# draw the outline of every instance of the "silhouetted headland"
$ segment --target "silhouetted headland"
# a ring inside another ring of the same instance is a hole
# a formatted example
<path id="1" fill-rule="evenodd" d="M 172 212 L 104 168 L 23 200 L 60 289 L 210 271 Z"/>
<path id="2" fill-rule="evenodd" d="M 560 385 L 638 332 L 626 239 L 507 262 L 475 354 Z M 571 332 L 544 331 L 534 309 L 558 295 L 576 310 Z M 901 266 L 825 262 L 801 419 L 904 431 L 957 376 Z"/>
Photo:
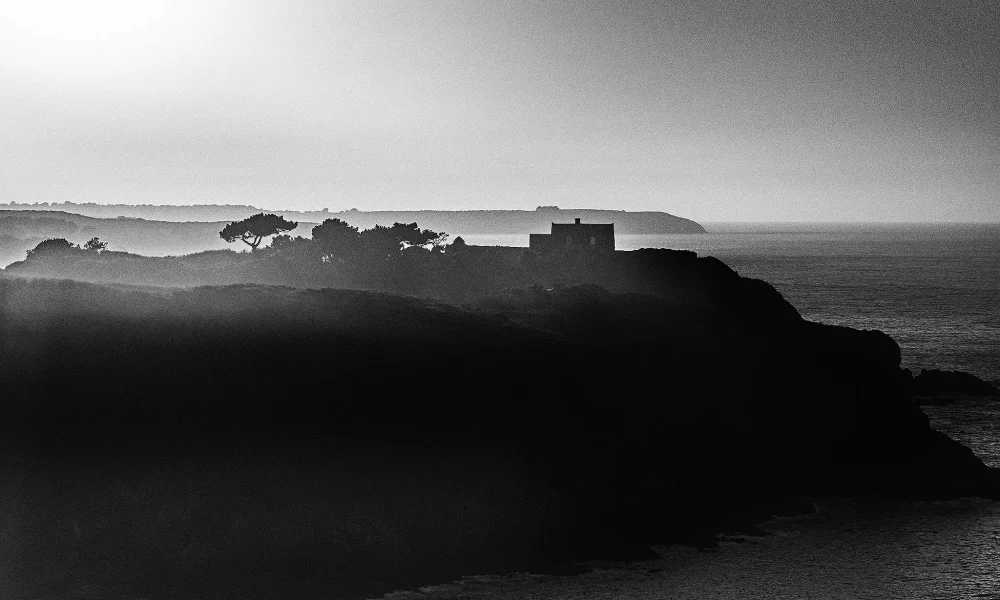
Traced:
<path id="1" fill-rule="evenodd" d="M 445 245 L 438 233 L 409 224 L 365 231 L 331 220 L 306 240 L 285 235 L 253 253 L 218 252 L 168 259 L 141 257 L 57 240 L 38 247 L 0 278 L 0 384 L 3 390 L 3 477 L 16 483 L 2 509 L 8 524 L 0 557 L 11 596 L 67 595 L 82 583 L 153 598 L 173 594 L 221 597 L 359 598 L 479 572 L 549 568 L 575 559 L 640 556 L 652 544 L 677 542 L 710 546 L 719 532 L 743 532 L 756 520 L 810 509 L 805 497 L 866 493 L 914 500 L 1000 495 L 997 475 L 966 448 L 933 429 L 913 398 L 914 378 L 900 367 L 900 347 L 886 334 L 808 322 L 767 283 L 739 276 L 719 260 L 676 251 L 534 253 L 521 249 Z M 200 283 L 220 284 L 186 288 L 139 288 L 158 279 Z M 106 283 L 15 277 L 11 273 L 100 279 Z"/>
<path id="2" fill-rule="evenodd" d="M 555 251 L 537 252 L 521 248 L 466 245 L 459 236 L 449 245 L 446 234 L 421 227 L 416 223 L 400 223 L 361 229 L 339 219 L 328 219 L 318 226 L 291 223 L 293 235 L 305 228 L 309 238 L 270 231 L 271 243 L 252 252 L 210 251 L 177 256 L 153 257 L 119 251 L 112 242 L 96 253 L 64 239 L 61 244 L 39 243 L 24 259 L 5 268 L 10 274 L 71 279 L 96 282 L 167 286 L 222 285 L 238 283 L 273 284 L 313 288 L 343 288 L 388 291 L 460 303 L 511 289 L 592 283 L 614 290 L 668 293 L 672 284 L 657 267 L 661 263 L 675 264 L 672 277 L 684 277 L 694 263 L 695 253 L 660 251 L 616 252 L 597 247 L 559 244 Z M 229 226 L 218 228 L 224 233 Z"/>

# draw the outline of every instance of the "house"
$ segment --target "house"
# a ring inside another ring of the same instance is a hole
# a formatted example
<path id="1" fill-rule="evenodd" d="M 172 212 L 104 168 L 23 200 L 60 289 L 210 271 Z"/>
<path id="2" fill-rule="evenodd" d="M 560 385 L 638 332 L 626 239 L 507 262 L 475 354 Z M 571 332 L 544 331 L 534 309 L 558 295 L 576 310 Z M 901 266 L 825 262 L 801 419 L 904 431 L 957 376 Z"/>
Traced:
<path id="1" fill-rule="evenodd" d="M 576 218 L 574 223 L 570 224 L 551 223 L 551 234 L 529 234 L 529 249 L 537 253 L 545 253 L 553 251 L 575 249 L 586 249 L 598 251 L 614 251 L 615 247 L 614 230 L 614 224 L 582 224 L 580 218 Z"/>

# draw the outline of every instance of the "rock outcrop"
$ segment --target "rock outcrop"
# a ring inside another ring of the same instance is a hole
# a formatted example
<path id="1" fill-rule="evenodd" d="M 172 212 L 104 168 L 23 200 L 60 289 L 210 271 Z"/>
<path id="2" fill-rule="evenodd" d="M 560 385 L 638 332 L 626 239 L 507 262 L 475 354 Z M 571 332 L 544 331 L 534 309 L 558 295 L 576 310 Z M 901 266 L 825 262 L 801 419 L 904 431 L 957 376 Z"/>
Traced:
<path id="1" fill-rule="evenodd" d="M 1000 395 L 1000 389 L 990 382 L 982 380 L 974 375 L 959 371 L 951 371 L 932 369 L 923 369 L 913 380 L 913 395 L 918 396 L 929 396 L 962 395 L 978 397 L 990 397 Z"/>

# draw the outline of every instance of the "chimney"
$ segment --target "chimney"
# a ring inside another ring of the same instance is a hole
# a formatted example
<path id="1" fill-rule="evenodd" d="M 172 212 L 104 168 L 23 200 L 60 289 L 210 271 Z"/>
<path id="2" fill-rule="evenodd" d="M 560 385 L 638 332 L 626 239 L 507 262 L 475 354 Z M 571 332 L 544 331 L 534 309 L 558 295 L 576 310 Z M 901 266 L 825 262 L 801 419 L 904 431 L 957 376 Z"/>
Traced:
<path id="1" fill-rule="evenodd" d="M 581 224 L 581 219 L 579 218 L 575 218 L 575 224 L 577 225 Z"/>

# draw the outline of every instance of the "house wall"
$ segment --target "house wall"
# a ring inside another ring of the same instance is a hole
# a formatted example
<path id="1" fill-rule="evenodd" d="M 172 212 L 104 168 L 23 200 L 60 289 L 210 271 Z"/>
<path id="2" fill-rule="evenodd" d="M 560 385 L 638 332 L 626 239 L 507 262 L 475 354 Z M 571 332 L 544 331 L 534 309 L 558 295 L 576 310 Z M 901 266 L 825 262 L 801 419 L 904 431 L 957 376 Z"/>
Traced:
<path id="1" fill-rule="evenodd" d="M 552 225 L 551 242 L 553 248 L 589 248 L 602 251 L 613 251 L 615 247 L 613 224 L 554 224 Z"/>
<path id="2" fill-rule="evenodd" d="M 529 234 L 529 249 L 534 252 L 543 253 L 550 251 L 552 247 L 552 236 L 549 234 Z"/>

